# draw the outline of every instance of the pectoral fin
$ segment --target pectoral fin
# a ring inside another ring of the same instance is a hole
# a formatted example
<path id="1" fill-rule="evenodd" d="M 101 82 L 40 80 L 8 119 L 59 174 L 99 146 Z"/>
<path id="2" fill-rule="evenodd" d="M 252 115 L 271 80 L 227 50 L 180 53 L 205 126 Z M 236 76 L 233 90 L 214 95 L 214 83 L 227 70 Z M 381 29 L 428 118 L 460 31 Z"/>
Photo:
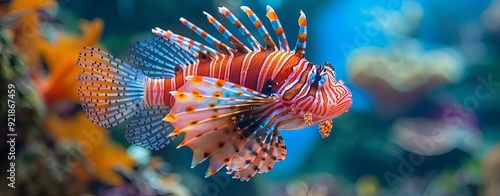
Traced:
<path id="1" fill-rule="evenodd" d="M 248 180 L 259 171 L 266 172 L 273 167 L 275 161 L 283 160 L 286 155 L 286 149 L 283 141 L 276 128 L 277 120 L 276 116 L 284 116 L 283 107 L 279 99 L 255 91 L 230 82 L 214 78 L 198 76 L 186 77 L 186 83 L 176 91 L 171 92 L 176 101 L 170 112 L 164 120 L 173 124 L 175 129 L 171 135 L 177 135 L 181 133 L 185 133 L 184 139 L 180 146 L 187 146 L 193 150 L 193 167 L 210 157 L 210 165 L 205 175 L 211 176 L 225 166 L 231 171 L 235 171 L 234 176 L 243 180 Z M 266 169 L 261 170 L 264 165 Z M 241 174 L 246 174 L 240 178 Z"/>

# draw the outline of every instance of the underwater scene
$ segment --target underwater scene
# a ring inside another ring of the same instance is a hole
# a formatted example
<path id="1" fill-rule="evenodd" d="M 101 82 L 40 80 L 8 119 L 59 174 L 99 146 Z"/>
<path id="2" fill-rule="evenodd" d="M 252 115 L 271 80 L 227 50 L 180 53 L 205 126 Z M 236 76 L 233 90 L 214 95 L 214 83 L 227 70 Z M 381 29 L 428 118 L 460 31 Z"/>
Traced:
<path id="1" fill-rule="evenodd" d="M 286 0 L 123 0 L 111 1 L 89 0 L 0 0 L 0 114 L 1 118 L 0 196 L 84 196 L 145 195 L 206 196 L 224 195 L 253 196 L 302 196 L 468 195 L 500 196 L 500 0 L 371 0 Z"/>

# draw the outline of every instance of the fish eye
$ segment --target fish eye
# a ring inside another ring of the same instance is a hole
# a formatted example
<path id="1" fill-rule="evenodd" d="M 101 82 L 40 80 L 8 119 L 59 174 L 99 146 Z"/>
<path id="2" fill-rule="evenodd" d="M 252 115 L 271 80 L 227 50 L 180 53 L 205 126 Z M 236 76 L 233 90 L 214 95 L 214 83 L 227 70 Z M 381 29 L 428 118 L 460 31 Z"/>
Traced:
<path id="1" fill-rule="evenodd" d="M 325 74 L 319 73 L 314 71 L 310 73 L 309 78 L 312 83 L 318 85 L 318 86 L 322 86 L 325 82 L 327 78 L 327 75 Z"/>

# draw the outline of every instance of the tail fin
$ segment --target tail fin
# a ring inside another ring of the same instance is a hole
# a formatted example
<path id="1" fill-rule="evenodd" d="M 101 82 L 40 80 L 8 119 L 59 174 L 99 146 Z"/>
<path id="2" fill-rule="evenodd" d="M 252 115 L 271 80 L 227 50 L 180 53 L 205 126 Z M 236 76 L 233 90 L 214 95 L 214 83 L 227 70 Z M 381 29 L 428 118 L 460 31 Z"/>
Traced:
<path id="1" fill-rule="evenodd" d="M 88 117 L 93 123 L 99 126 L 109 128 L 115 126 L 132 117 L 141 109 L 143 108 L 144 86 L 145 75 L 139 71 L 132 68 L 129 64 L 98 48 L 89 47 L 85 47 L 81 52 L 76 64 L 82 68 L 82 72 L 78 79 L 80 85 L 78 92 L 82 106 Z"/>
<path id="2" fill-rule="evenodd" d="M 159 37 L 137 42 L 129 48 L 125 62 L 100 49 L 87 47 L 82 50 L 76 64 L 83 68 L 79 80 L 80 87 L 78 91 L 81 103 L 89 119 L 96 125 L 108 128 L 113 127 L 131 118 L 127 128 L 126 138 L 129 142 L 142 147 L 153 150 L 161 149 L 170 143 L 176 136 L 170 136 L 174 129 L 172 124 L 161 120 L 170 112 L 170 106 L 161 105 L 149 106 L 144 102 L 145 83 L 151 78 L 157 79 L 174 77 L 176 65 L 183 69 L 188 65 L 195 63 L 196 57 L 187 50 L 182 48 L 169 39 Z M 169 92 L 168 88 L 165 92 Z"/>

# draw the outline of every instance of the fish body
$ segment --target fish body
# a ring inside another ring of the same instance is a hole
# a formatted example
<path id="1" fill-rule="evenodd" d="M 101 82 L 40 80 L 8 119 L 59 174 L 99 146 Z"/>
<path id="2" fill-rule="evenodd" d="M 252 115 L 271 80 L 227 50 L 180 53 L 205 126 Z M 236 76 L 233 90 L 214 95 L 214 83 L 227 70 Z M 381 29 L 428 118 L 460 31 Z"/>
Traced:
<path id="1" fill-rule="evenodd" d="M 342 81 L 336 81 L 332 64 L 315 65 L 303 58 L 306 50 L 307 26 L 305 14 L 301 12 L 298 22 L 300 28 L 295 49 L 290 49 L 284 31 L 274 10 L 268 6 L 266 16 L 270 21 L 279 44 L 274 42 L 266 28 L 250 8 L 244 6 L 240 8 L 245 12 L 264 40 L 263 44 L 256 40 L 243 24 L 225 7 L 219 8 L 219 12 L 227 18 L 245 38 L 252 49 L 239 40 L 218 21 L 208 13 L 204 12 L 208 20 L 233 47 L 228 46 L 192 23 L 182 17 L 180 21 L 206 41 L 215 47 L 214 49 L 189 38 L 156 27 L 151 31 L 159 36 L 138 42 L 130 47 L 127 53 L 127 59 L 123 61 L 100 49 L 87 47 L 81 52 L 77 64 L 83 69 L 79 79 L 80 86 L 79 91 L 80 100 L 88 118 L 98 125 L 104 127 L 113 127 L 129 119 L 126 135 L 128 142 L 150 149 L 161 149 L 170 143 L 177 135 L 184 133 L 184 138 L 179 147 L 187 146 L 193 150 L 192 168 L 205 160 L 211 161 L 205 175 L 211 176 L 225 166 L 229 173 L 240 180 L 249 180 L 257 173 L 266 173 L 274 167 L 275 162 L 284 160 L 286 156 L 286 146 L 278 130 L 294 130 L 317 124 L 323 137 L 327 137 L 333 125 L 332 120 L 348 110 L 352 104 L 351 93 Z"/>
<path id="2" fill-rule="evenodd" d="M 234 54 L 234 56 L 225 55 L 217 59 L 203 60 L 192 65 L 188 65 L 185 69 L 178 69 L 175 77 L 149 80 L 146 84 L 146 100 L 149 105 L 168 105 L 173 106 L 175 102 L 174 97 L 168 92 L 176 90 L 183 85 L 187 76 L 204 76 L 221 79 L 230 82 L 238 84 L 256 91 L 269 94 L 272 90 L 267 85 L 273 85 L 276 78 L 283 78 L 291 72 L 292 66 L 296 65 L 301 60 L 307 63 L 303 58 L 296 56 L 292 52 L 274 51 L 260 51 L 258 52 L 252 52 L 244 54 Z M 158 86 L 163 84 L 163 87 Z"/>

